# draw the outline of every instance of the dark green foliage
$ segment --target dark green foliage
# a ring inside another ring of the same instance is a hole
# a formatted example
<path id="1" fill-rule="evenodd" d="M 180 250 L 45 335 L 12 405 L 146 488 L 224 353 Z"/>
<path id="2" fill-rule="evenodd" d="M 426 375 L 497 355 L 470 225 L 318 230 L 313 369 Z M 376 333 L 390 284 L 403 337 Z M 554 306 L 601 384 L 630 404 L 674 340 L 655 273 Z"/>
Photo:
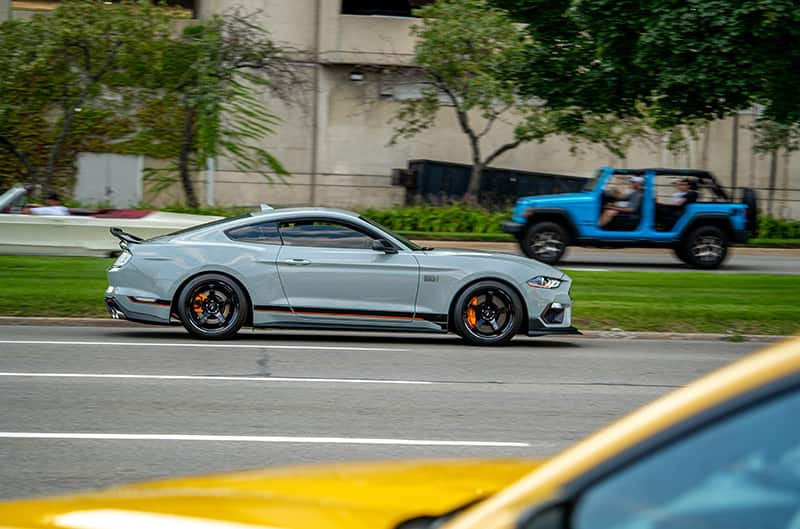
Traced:
<path id="1" fill-rule="evenodd" d="M 776 122 L 789 124 L 800 122 L 800 93 L 796 88 L 800 80 L 800 4 L 793 0 L 492 0 L 496 4 L 509 10 L 518 20 L 527 23 L 530 39 L 526 60 L 514 74 L 530 94 L 538 96 L 555 108 L 577 107 L 592 112 L 614 112 L 626 115 L 638 115 L 644 107 L 657 124 L 666 127 L 698 119 L 713 119 L 758 103 L 765 105 L 765 115 Z"/>
<path id="2" fill-rule="evenodd" d="M 794 220 L 790 220 L 776 219 L 763 216 L 759 218 L 757 234 L 757 238 L 770 239 L 800 239 L 800 221 Z"/>
<path id="3" fill-rule="evenodd" d="M 479 208 L 458 205 L 445 207 L 421 206 L 400 208 L 389 210 L 383 210 L 371 209 L 360 212 L 365 216 L 395 231 L 440 232 L 502 233 L 501 222 L 510 218 L 511 214 L 510 210 L 494 212 Z"/>

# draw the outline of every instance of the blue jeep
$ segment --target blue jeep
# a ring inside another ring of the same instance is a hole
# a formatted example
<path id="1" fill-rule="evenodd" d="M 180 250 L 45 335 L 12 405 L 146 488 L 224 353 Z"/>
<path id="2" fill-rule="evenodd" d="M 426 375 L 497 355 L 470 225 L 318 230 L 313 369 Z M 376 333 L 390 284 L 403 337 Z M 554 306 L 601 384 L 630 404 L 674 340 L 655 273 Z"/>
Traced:
<path id="1" fill-rule="evenodd" d="M 549 264 L 558 263 L 569 245 L 615 248 L 630 247 L 671 247 L 679 259 L 694 267 L 708 269 L 716 268 L 724 261 L 730 242 L 745 243 L 755 230 L 757 211 L 755 191 L 744 189 L 741 203 L 734 203 L 709 172 L 697 170 L 663 169 L 624 169 L 602 168 L 594 179 L 589 180 L 581 193 L 522 197 L 515 204 L 512 221 L 503 223 L 503 230 L 517 236 L 523 252 L 528 256 Z M 632 182 L 639 193 L 628 208 L 627 198 L 634 197 L 620 192 L 620 188 Z M 691 192 L 670 194 L 670 179 L 690 188 Z M 603 213 L 607 209 L 616 209 L 612 221 L 600 227 L 600 220 L 607 221 Z"/>

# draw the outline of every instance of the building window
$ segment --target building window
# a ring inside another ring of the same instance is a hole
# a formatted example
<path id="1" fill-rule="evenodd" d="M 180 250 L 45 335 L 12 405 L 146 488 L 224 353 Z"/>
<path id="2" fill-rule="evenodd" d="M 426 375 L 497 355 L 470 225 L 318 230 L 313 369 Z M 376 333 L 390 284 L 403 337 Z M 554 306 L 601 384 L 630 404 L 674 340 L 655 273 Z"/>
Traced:
<path id="1" fill-rule="evenodd" d="M 359 15 L 374 15 L 389 16 L 412 17 L 412 10 L 433 2 L 435 0 L 342 0 L 342 14 Z"/>

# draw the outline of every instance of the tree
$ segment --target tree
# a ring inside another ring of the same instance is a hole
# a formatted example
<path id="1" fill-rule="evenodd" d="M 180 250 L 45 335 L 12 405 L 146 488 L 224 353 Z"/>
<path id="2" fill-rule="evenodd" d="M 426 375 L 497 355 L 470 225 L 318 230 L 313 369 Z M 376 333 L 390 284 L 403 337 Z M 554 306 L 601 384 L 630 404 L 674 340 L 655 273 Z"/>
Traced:
<path id="1" fill-rule="evenodd" d="M 263 101 L 264 92 L 268 92 L 290 101 L 302 88 L 303 82 L 289 56 L 289 51 L 278 46 L 270 39 L 268 31 L 262 26 L 252 22 L 256 14 L 246 14 L 235 10 L 186 27 L 178 38 L 170 41 L 159 65 L 150 81 L 156 97 L 150 104 L 160 108 L 174 107 L 177 111 L 181 130 L 176 163 L 172 170 L 177 172 L 188 204 L 196 208 L 198 201 L 191 180 L 191 170 L 201 170 L 209 158 L 225 156 L 241 171 L 260 173 L 270 181 L 274 175 L 285 176 L 289 173 L 270 152 L 261 146 L 278 121 Z"/>
<path id="2" fill-rule="evenodd" d="M 513 22 L 505 11 L 490 6 L 487 0 L 440 0 L 415 11 L 423 20 L 413 30 L 418 39 L 415 51 L 415 62 L 426 78 L 420 98 L 404 101 L 393 118 L 395 133 L 392 142 L 400 138 L 409 138 L 432 126 L 442 108 L 448 106 L 453 108 L 462 131 L 468 138 L 472 161 L 472 170 L 465 201 L 476 202 L 482 171 L 501 155 L 527 142 L 544 140 L 550 135 L 560 133 L 568 136 L 575 142 L 585 141 L 601 143 L 614 153 L 621 156 L 634 133 L 638 132 L 638 124 L 626 121 L 610 114 L 585 114 L 580 108 L 564 107 L 555 110 L 544 105 L 541 101 L 521 93 L 519 80 L 513 75 L 527 50 L 527 39 L 524 29 Z M 499 121 L 513 126 L 513 136 L 490 152 L 484 153 L 482 143 Z"/>
<path id="3" fill-rule="evenodd" d="M 517 87 L 505 74 L 524 48 L 525 35 L 502 10 L 489 7 L 485 0 L 442 0 L 415 11 L 423 20 L 412 30 L 418 39 L 415 51 L 415 62 L 425 76 L 426 84 L 419 99 L 405 100 L 394 117 L 395 135 L 392 140 L 411 137 L 433 125 L 440 109 L 445 106 L 451 106 L 456 114 L 460 128 L 468 138 L 472 161 L 472 172 L 465 200 L 472 201 L 476 199 L 482 171 L 500 155 L 528 141 L 541 140 L 554 131 L 546 112 L 534 104 L 520 99 Z M 481 143 L 498 121 L 507 121 L 513 125 L 513 137 L 487 154 L 483 154 Z"/>
<path id="4" fill-rule="evenodd" d="M 689 0 L 679 2 L 668 0 L 492 0 L 495 4 L 509 10 L 517 21 L 525 23 L 529 37 L 524 60 L 519 66 L 515 76 L 524 86 L 524 92 L 542 99 L 552 108 L 580 107 L 588 112 L 614 112 L 620 115 L 637 116 L 644 110 L 652 116 L 657 127 L 670 127 L 690 121 L 716 119 L 758 103 L 765 105 L 765 116 L 784 124 L 800 122 L 800 94 L 794 89 L 800 81 L 800 4 L 794 0 Z"/>
<path id="5" fill-rule="evenodd" d="M 110 4 L 94 0 L 66 0 L 52 14 L 35 16 L 30 22 L 6 22 L 0 29 L 0 40 L 4 40 L 4 50 L 11 50 L 0 61 L 0 146 L 15 157 L 24 169 L 26 178 L 48 190 L 54 186 L 54 178 L 58 168 L 72 163 L 76 152 L 97 133 L 106 134 L 112 129 L 105 121 L 112 120 L 119 109 L 123 87 L 133 85 L 130 76 L 145 70 L 151 42 L 166 37 L 169 28 L 166 16 L 147 2 L 125 2 Z M 32 121 L 36 123 L 35 139 L 17 133 Z M 65 154 L 68 145 L 70 152 Z"/>

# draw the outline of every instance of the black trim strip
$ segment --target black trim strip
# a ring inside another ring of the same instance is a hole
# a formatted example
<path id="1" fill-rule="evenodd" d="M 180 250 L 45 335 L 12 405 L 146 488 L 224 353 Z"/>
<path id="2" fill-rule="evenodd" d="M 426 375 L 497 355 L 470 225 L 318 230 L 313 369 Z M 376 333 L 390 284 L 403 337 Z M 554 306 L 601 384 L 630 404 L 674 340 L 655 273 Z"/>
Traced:
<path id="1" fill-rule="evenodd" d="M 254 309 L 258 312 L 268 312 L 291 313 L 302 315 L 337 316 L 346 317 L 355 317 L 397 319 L 421 321 L 427 321 L 443 325 L 447 325 L 448 317 L 446 314 L 426 313 L 419 313 L 415 314 L 409 312 L 389 311 L 337 309 L 332 309 L 312 307 L 297 307 L 262 305 L 257 305 Z"/>
<path id="2" fill-rule="evenodd" d="M 136 303 L 142 304 L 146 304 L 164 306 L 171 306 L 171 301 L 167 300 L 157 299 L 154 301 L 145 301 L 138 299 L 133 296 L 128 296 L 129 301 Z"/>

